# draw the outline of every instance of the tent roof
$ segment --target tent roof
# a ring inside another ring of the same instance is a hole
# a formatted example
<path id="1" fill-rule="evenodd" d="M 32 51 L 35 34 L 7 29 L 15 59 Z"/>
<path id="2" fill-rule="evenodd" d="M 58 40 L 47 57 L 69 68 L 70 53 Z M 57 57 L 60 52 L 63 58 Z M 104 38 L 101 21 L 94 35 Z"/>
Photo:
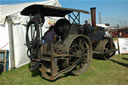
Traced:
<path id="1" fill-rule="evenodd" d="M 95 24 L 98 26 L 105 27 L 103 28 L 110 27 L 105 25 L 107 24 Z"/>
<path id="2" fill-rule="evenodd" d="M 73 12 L 82 12 L 88 14 L 90 13 L 87 11 L 75 9 L 68 8 L 64 8 L 58 7 L 47 5 L 41 5 L 35 4 L 30 6 L 29 6 L 23 9 L 23 12 L 22 10 L 21 15 L 25 15 L 29 16 L 31 14 L 32 15 L 36 15 L 34 14 L 40 13 L 44 15 L 45 16 L 54 16 L 63 17 L 67 14 Z"/>
<path id="3" fill-rule="evenodd" d="M 48 0 L 44 1 L 37 2 L 25 3 L 21 4 L 9 5 L 0 5 L 0 9 L 1 13 L 0 11 L 0 17 L 3 16 L 7 16 L 21 11 L 26 7 L 31 5 L 34 4 L 44 4 L 51 5 L 51 3 L 54 4 L 56 4 L 56 6 L 61 6 L 58 2 L 57 4 L 57 0 Z"/>
<path id="4" fill-rule="evenodd" d="M 45 1 L 36 2 L 26 3 L 20 4 L 6 5 L 0 5 L 0 24 L 4 24 L 5 18 L 7 16 L 19 13 L 26 7 L 27 7 L 33 4 L 40 4 L 53 5 L 61 7 L 59 6 L 61 6 L 58 1 L 59 0 L 47 0 Z"/>

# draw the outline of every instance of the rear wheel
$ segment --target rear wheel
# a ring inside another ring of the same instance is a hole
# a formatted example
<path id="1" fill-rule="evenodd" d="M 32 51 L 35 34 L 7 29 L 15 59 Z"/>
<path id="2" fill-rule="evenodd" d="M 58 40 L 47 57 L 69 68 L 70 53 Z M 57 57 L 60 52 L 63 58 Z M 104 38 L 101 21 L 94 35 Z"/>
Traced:
<path id="1" fill-rule="evenodd" d="M 88 38 L 84 36 L 78 36 L 74 38 L 72 38 L 73 40 L 70 46 L 69 50 L 69 54 L 77 57 L 71 57 L 69 61 L 69 63 L 70 65 L 77 60 L 80 59 L 79 65 L 78 63 L 75 68 L 70 72 L 75 75 L 79 75 L 87 70 L 88 67 L 90 63 L 92 56 L 92 47 L 90 42 Z"/>

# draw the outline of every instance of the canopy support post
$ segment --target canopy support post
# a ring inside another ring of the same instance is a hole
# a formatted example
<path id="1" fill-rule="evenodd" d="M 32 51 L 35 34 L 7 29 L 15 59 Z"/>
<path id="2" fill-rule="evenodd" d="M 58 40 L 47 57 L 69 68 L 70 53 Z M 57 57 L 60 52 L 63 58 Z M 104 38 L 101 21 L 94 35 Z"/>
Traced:
<path id="1" fill-rule="evenodd" d="M 9 17 L 8 15 L 7 19 L 8 25 L 8 31 L 9 35 L 8 33 L 9 37 L 9 51 L 11 63 L 11 69 L 15 68 L 15 60 L 14 47 L 14 41 L 13 37 L 14 39 L 13 34 L 13 22 L 10 15 Z"/>

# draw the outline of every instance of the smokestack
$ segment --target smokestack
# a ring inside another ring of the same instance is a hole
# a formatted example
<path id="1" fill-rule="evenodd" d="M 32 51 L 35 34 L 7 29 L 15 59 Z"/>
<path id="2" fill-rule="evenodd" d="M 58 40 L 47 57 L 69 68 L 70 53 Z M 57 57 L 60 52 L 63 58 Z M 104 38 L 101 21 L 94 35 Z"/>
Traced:
<path id="1" fill-rule="evenodd" d="M 93 27 L 96 27 L 96 8 L 94 7 L 89 9 L 91 10 L 91 22 Z"/>

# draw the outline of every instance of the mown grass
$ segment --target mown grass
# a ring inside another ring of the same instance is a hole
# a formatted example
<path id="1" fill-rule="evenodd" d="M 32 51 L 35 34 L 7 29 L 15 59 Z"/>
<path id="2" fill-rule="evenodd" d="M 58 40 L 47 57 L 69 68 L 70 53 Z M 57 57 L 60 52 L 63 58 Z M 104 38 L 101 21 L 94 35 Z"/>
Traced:
<path id="1" fill-rule="evenodd" d="M 91 65 L 90 66 L 87 72 L 84 73 L 79 76 L 75 76 L 67 75 L 66 77 L 62 77 L 58 79 L 57 80 L 52 82 L 44 79 L 39 76 L 41 75 L 33 75 L 32 77 L 32 73 L 28 71 L 28 65 L 23 66 L 23 67 L 6 72 L 1 75 L 0 76 L 0 85 L 128 85 L 128 55 L 116 55 L 110 60 L 102 60 L 92 59 Z"/>

